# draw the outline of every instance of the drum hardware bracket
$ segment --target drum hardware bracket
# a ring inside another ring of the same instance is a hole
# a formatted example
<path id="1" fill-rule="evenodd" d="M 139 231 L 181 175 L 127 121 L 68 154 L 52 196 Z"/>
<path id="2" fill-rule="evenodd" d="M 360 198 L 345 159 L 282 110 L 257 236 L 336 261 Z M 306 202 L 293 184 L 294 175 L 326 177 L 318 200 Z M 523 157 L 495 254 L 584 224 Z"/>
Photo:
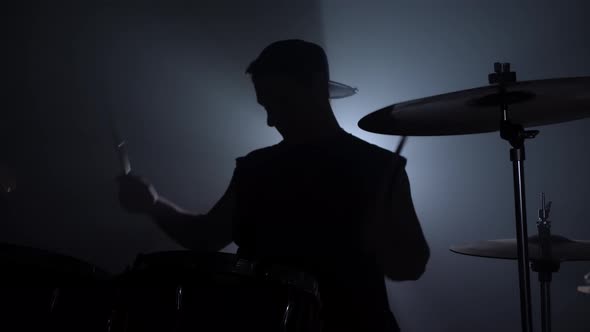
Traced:
<path id="1" fill-rule="evenodd" d="M 494 65 L 494 73 L 489 73 L 488 78 L 489 84 L 497 84 L 503 86 L 508 83 L 516 82 L 517 78 L 516 77 L 516 72 L 511 71 L 511 67 L 510 63 L 505 63 L 496 62 Z"/>
<path id="2" fill-rule="evenodd" d="M 494 72 L 488 75 L 488 80 L 490 84 L 495 84 L 498 86 L 501 103 L 501 109 L 502 115 L 500 123 L 500 134 L 501 138 L 510 142 L 513 148 L 523 150 L 522 160 L 524 160 L 524 140 L 534 138 L 539 134 L 539 130 L 525 130 L 523 126 L 519 124 L 515 124 L 510 120 L 508 108 L 508 104 L 505 97 L 507 92 L 506 87 L 508 84 L 516 82 L 516 72 L 511 71 L 510 63 L 501 63 L 498 62 L 494 63 Z"/>
<path id="3" fill-rule="evenodd" d="M 540 284 L 541 306 L 541 320 L 542 332 L 551 332 L 551 307 L 550 284 L 552 280 L 552 273 L 558 272 L 560 268 L 560 262 L 550 258 L 549 259 L 533 260 L 531 263 L 531 268 L 533 271 L 538 273 L 538 279 Z"/>
<path id="4" fill-rule="evenodd" d="M 500 135 L 502 139 L 506 140 L 510 143 L 513 148 L 517 149 L 522 150 L 523 155 L 521 160 L 524 160 L 524 141 L 527 139 L 533 139 L 539 134 L 539 130 L 525 130 L 522 125 L 514 124 L 509 120 L 502 119 L 500 123 Z"/>
<path id="5" fill-rule="evenodd" d="M 546 203 L 545 198 L 545 192 L 541 193 L 541 207 L 539 210 L 539 220 L 537 223 L 538 225 L 541 224 L 546 227 L 550 228 L 550 226 L 551 222 L 548 220 L 549 216 L 551 210 L 552 202 L 550 201 Z"/>
<path id="6" fill-rule="evenodd" d="M 500 98 L 500 135 L 502 139 L 506 140 L 511 144 L 510 157 L 513 167 L 514 198 L 515 210 L 515 220 L 518 261 L 519 283 L 521 318 L 521 324 L 522 332 L 532 332 L 532 317 L 529 260 L 525 192 L 524 169 L 523 163 L 525 159 L 525 149 L 524 145 L 525 139 L 533 139 L 539 132 L 534 130 L 530 131 L 525 130 L 521 124 L 512 123 L 509 116 L 506 94 L 506 86 L 516 82 L 516 73 L 511 71 L 510 63 L 502 63 L 496 62 L 494 65 L 494 72 L 488 75 L 489 83 L 497 85 Z"/>
<path id="7" fill-rule="evenodd" d="M 541 260 L 532 262 L 531 267 L 533 271 L 537 272 L 540 284 L 541 306 L 542 332 L 551 332 L 551 318 L 550 285 L 552 278 L 552 273 L 558 272 L 560 267 L 560 262 L 552 259 L 551 236 L 551 222 L 549 218 L 552 202 L 546 202 L 545 192 L 540 193 L 540 208 L 538 212 L 537 228 L 541 253 Z"/>

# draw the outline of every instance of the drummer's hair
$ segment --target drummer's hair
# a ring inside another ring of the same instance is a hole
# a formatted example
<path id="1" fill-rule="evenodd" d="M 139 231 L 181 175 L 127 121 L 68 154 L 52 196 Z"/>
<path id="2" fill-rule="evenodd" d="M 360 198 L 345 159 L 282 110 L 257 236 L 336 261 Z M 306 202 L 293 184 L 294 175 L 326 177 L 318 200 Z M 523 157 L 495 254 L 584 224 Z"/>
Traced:
<path id="1" fill-rule="evenodd" d="M 329 71 L 327 57 L 324 51 L 319 45 L 296 39 L 276 41 L 266 47 L 256 59 L 250 63 L 246 70 L 246 74 L 250 75 L 253 81 L 256 81 L 258 77 L 267 76 L 282 76 L 289 77 L 304 83 L 319 79 L 328 82 L 329 80 Z"/>
<path id="2" fill-rule="evenodd" d="M 299 71 L 281 70 L 272 65 L 267 64 L 262 62 L 257 59 L 250 63 L 245 72 L 245 73 L 249 75 L 254 82 L 260 77 L 277 75 L 275 76 L 283 76 L 292 78 L 298 81 L 306 83 L 314 79 L 319 78 L 327 83 L 329 79 L 327 74 L 322 72 L 312 72 L 314 73 Z"/>

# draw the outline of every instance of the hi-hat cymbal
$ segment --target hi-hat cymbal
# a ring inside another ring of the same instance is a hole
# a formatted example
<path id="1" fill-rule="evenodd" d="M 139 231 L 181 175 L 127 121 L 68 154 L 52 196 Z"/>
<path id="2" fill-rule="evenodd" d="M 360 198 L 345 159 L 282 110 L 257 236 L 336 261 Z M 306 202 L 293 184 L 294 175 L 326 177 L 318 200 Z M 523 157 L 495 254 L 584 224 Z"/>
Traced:
<path id="1" fill-rule="evenodd" d="M 499 130 L 501 117 L 500 106 L 500 97 L 497 86 L 486 86 L 477 88 L 433 96 L 404 102 L 385 107 L 367 115 L 359 121 L 358 126 L 362 129 L 370 132 L 393 135 L 414 136 L 458 135 L 491 132 Z M 590 77 L 581 77 L 517 82 L 507 85 L 505 99 L 509 105 L 509 117 L 513 123 L 522 125 L 526 128 L 575 120 L 590 117 Z"/>
<path id="2" fill-rule="evenodd" d="M 516 239 L 497 239 L 478 242 L 464 245 L 453 246 L 449 249 L 456 253 L 473 256 L 492 258 L 517 260 L 517 244 Z M 551 251 L 552 253 L 551 260 L 558 261 L 583 261 L 590 260 L 590 241 L 571 240 L 565 237 L 556 235 L 551 235 Z M 541 250 L 538 236 L 529 236 L 529 256 L 530 260 L 541 260 Z"/>
<path id="3" fill-rule="evenodd" d="M 348 97 L 354 95 L 359 90 L 356 88 L 354 88 L 345 84 L 333 81 L 329 81 L 329 95 L 330 99 L 339 99 Z"/>

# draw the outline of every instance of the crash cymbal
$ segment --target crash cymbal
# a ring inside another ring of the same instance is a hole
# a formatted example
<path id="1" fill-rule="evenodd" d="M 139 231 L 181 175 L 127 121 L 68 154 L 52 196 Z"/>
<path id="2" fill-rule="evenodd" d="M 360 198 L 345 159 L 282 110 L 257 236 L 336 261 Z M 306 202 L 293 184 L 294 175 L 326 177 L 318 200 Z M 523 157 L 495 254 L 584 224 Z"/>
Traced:
<path id="1" fill-rule="evenodd" d="M 501 117 L 500 106 L 501 100 L 497 86 L 485 86 L 477 88 L 438 95 L 404 102 L 385 107 L 363 117 L 358 124 L 361 129 L 375 133 L 394 135 L 416 136 L 457 135 L 491 132 L 499 130 Z M 507 84 L 505 98 L 509 106 L 509 117 L 513 123 L 520 124 L 526 128 L 575 120 L 590 117 L 590 77 L 583 77 L 537 80 L 512 83 Z"/>
<path id="2" fill-rule="evenodd" d="M 497 239 L 456 246 L 452 246 L 450 250 L 456 253 L 473 256 L 503 259 L 517 259 L 517 248 L 516 239 Z M 590 260 L 590 241 L 571 240 L 565 237 L 557 235 L 551 235 L 551 242 L 552 260 L 559 261 L 583 261 Z M 538 235 L 529 237 L 529 254 L 530 260 L 541 260 L 541 253 Z"/>
<path id="3" fill-rule="evenodd" d="M 351 96 L 355 94 L 359 90 L 356 88 L 354 88 L 345 84 L 340 83 L 332 81 L 329 81 L 329 91 L 330 99 L 339 99 Z"/>

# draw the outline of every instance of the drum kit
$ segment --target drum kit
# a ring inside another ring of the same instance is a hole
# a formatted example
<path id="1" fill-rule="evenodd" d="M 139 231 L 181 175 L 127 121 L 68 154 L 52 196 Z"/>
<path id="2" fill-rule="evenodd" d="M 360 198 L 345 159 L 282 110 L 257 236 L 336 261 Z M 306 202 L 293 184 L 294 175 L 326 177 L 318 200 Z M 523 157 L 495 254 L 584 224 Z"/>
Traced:
<path id="1" fill-rule="evenodd" d="M 133 266 L 122 273 L 114 276 L 90 264 L 71 257 L 33 248 L 5 244 L 0 247 L 0 263 L 3 269 L 0 304 L 3 316 L 2 327 L 12 331 L 32 331 L 36 330 L 59 331 L 121 332 L 176 331 L 231 331 L 246 330 L 288 332 L 319 332 L 321 324 L 319 313 L 321 305 L 317 281 L 310 275 L 287 266 L 268 265 L 243 259 L 228 253 L 199 253 L 188 251 L 170 251 L 138 255 Z"/>
<path id="2" fill-rule="evenodd" d="M 127 332 L 168 330 L 187 331 L 215 325 L 219 330 L 321 331 L 321 290 L 312 275 L 284 266 L 268 265 L 223 253 L 207 254 L 188 251 L 172 251 L 138 255 L 133 265 L 121 274 L 113 276 L 90 264 L 67 256 L 36 249 L 12 245 L 0 245 L 0 263 L 3 267 L 2 310 L 10 314 L 4 324 L 23 327 L 19 330 L 42 328 L 46 330 Z M 358 122 L 360 128 L 373 133 L 402 136 L 398 152 L 408 136 L 461 135 L 499 131 L 501 138 L 509 142 L 513 172 L 516 238 L 485 241 L 451 247 L 452 252 L 472 256 L 516 260 L 518 265 L 522 332 L 532 332 L 530 269 L 538 273 L 541 285 L 542 331 L 551 331 L 550 290 L 551 275 L 559 270 L 561 262 L 590 260 L 590 241 L 571 240 L 551 233 L 549 217 L 551 205 L 542 194 L 537 226 L 539 235 L 528 237 L 524 177 L 525 141 L 534 138 L 540 131 L 527 128 L 590 117 L 590 77 L 581 77 L 518 82 L 508 63 L 495 63 L 494 72 L 488 75 L 489 86 L 449 93 L 395 104 L 370 113 Z M 331 81 L 330 98 L 343 98 L 355 94 L 357 89 Z M 115 131 L 114 135 L 123 171 L 127 173 L 131 170 L 124 142 Z M 15 189 L 12 182 L 3 186 L 3 194 L 8 195 Z M 578 286 L 578 292 L 590 293 L 589 286 Z M 585 280 L 590 284 L 590 273 Z"/>

